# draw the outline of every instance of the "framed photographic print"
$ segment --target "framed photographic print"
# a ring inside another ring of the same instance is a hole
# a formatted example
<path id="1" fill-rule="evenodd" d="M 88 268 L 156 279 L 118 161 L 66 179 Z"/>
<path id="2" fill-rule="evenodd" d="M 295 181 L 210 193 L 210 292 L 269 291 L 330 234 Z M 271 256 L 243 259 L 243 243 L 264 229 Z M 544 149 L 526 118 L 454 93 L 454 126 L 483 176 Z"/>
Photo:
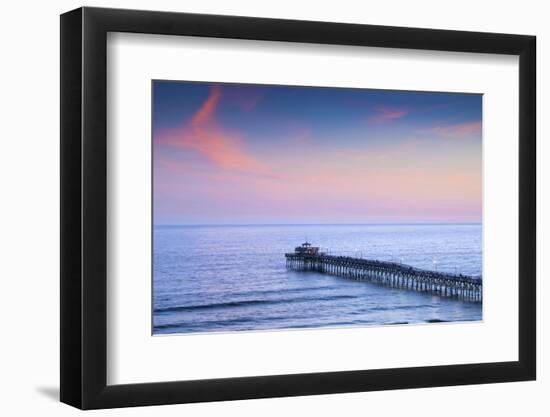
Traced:
<path id="1" fill-rule="evenodd" d="M 535 38 L 531 36 L 146 11 L 82 8 L 61 15 L 61 401 L 85 409 L 533 380 L 536 374 L 535 327 Z"/>

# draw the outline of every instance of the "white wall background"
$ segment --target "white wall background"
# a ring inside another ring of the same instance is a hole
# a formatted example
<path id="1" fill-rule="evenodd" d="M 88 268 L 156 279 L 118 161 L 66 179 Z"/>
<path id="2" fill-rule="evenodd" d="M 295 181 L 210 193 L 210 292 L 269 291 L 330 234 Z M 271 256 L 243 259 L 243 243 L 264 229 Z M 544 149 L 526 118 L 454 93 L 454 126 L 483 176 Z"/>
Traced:
<path id="1" fill-rule="evenodd" d="M 3 199 L 0 208 L 1 299 L 0 304 L 2 339 L 0 346 L 0 409 L 4 415 L 76 415 L 77 410 L 57 402 L 58 388 L 59 223 L 58 219 L 59 201 L 59 14 L 82 5 L 79 1 L 61 0 L 56 2 L 10 2 L 3 4 L 0 28 L 1 56 L 0 118 L 2 151 L 0 155 L 0 184 Z M 544 72 L 549 73 L 550 34 L 544 2 L 534 0 L 512 1 L 480 1 L 464 0 L 457 2 L 396 0 L 385 2 L 280 0 L 268 2 L 250 0 L 152 1 L 143 0 L 89 1 L 85 5 L 303 19 L 420 27 L 533 34 L 538 36 L 539 238 L 539 258 L 543 261 L 550 248 L 550 225 L 539 214 L 550 209 L 550 194 L 545 179 L 549 180 L 550 170 L 542 161 L 550 161 L 550 148 L 541 140 L 548 132 L 548 123 L 542 119 L 550 91 Z M 549 413 L 550 371 L 549 359 L 550 327 L 546 322 L 550 315 L 549 303 L 545 303 L 550 287 L 546 279 L 550 272 L 550 266 L 539 262 L 539 337 L 539 379 L 535 382 L 291 398 L 99 411 L 95 415 L 194 415 L 198 416 L 309 415 L 331 416 L 344 413 L 348 416 L 372 414 L 416 416 L 515 415 L 543 416 Z"/>

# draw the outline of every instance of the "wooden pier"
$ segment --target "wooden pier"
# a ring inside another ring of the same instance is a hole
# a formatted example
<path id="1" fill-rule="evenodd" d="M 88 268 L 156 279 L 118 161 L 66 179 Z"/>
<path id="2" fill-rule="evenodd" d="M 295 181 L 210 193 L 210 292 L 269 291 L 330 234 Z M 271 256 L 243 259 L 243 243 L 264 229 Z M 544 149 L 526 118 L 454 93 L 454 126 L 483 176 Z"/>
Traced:
<path id="1" fill-rule="evenodd" d="M 314 271 L 360 281 L 367 281 L 392 287 L 425 292 L 472 302 L 482 302 L 482 282 L 481 278 L 443 272 L 425 270 L 399 263 L 331 255 L 318 251 L 320 250 L 307 242 L 296 248 L 294 252 L 285 254 L 287 268 L 300 271 Z"/>

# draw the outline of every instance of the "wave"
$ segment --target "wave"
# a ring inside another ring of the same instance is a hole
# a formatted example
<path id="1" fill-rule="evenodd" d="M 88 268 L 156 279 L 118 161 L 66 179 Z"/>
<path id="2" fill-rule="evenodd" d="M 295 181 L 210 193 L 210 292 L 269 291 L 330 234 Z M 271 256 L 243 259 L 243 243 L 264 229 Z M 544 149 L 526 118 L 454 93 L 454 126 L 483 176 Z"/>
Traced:
<path id="1" fill-rule="evenodd" d="M 208 320 L 197 323 L 184 321 L 185 322 L 174 322 L 154 325 L 154 330 L 159 331 L 165 330 L 190 331 L 208 332 L 209 331 L 221 330 L 229 327 L 232 330 L 236 330 L 230 326 L 248 325 L 244 327 L 238 328 L 237 330 L 269 330 L 302 329 L 326 327 L 349 326 L 356 324 L 365 324 L 371 322 L 366 320 L 360 321 L 353 320 L 351 321 L 338 321 L 318 323 L 288 324 L 289 323 L 273 326 L 265 327 L 266 323 L 285 321 L 288 317 L 279 315 L 264 317 L 248 316 L 230 319 L 214 320 Z M 311 319 L 312 315 L 301 315 L 293 318 L 296 319 Z"/>
<path id="2" fill-rule="evenodd" d="M 235 297 L 244 296 L 259 295 L 259 296 L 271 294 L 294 293 L 299 293 L 304 292 L 324 290 L 332 290 L 340 288 L 334 285 L 327 286 L 311 286 L 292 288 L 273 289 L 260 291 L 256 291 L 236 292 L 230 294 Z"/>
<path id="3" fill-rule="evenodd" d="M 335 296 L 317 297 L 303 297 L 271 300 L 263 299 L 256 299 L 237 301 L 233 301 L 217 303 L 199 304 L 158 308 L 153 311 L 156 313 L 179 312 L 189 311 L 214 309 L 233 308 L 260 305 L 271 305 L 309 301 L 327 301 L 358 298 L 356 296 L 350 295 L 333 295 Z"/>
<path id="4" fill-rule="evenodd" d="M 369 311 L 377 311 L 398 310 L 409 310 L 414 309 L 429 308 L 433 306 L 429 305 L 424 305 L 418 304 L 420 305 L 412 305 L 398 306 L 391 305 L 393 306 L 388 306 L 372 307 L 367 310 Z"/>

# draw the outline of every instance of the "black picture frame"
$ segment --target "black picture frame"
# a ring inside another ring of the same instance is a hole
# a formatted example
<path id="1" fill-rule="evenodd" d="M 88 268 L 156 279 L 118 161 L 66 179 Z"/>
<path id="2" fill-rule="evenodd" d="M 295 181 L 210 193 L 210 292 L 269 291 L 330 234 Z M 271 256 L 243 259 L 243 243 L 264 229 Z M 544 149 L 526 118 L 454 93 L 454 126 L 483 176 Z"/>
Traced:
<path id="1" fill-rule="evenodd" d="M 89 409 L 290 396 L 534 380 L 536 376 L 536 118 L 536 38 L 532 36 L 287 20 L 84 7 L 61 15 L 61 354 L 61 401 L 82 409 Z M 108 32 L 120 32 L 276 41 L 500 54 L 519 56 L 519 326 L 519 361 L 504 362 L 265 376 L 118 385 L 107 386 L 107 179 L 106 42 Z"/>

